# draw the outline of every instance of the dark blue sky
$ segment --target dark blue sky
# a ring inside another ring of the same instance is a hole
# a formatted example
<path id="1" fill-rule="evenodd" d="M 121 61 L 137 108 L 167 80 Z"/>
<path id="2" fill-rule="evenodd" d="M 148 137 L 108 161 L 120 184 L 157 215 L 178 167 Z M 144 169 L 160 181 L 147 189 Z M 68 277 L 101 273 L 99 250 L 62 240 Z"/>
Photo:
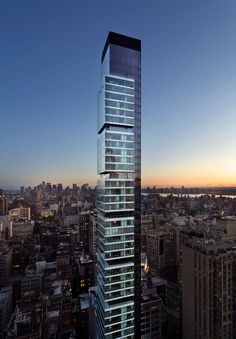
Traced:
<path id="1" fill-rule="evenodd" d="M 0 186 L 34 185 L 43 180 L 56 183 L 89 182 L 95 185 L 96 177 L 96 95 L 99 85 L 101 51 L 109 30 L 136 37 L 142 39 L 142 156 L 143 184 L 176 185 L 236 184 L 236 0 L 198 0 L 108 1 L 49 0 L 32 1 L 6 0 L 0 2 L 0 118 L 1 136 L 0 159 Z"/>

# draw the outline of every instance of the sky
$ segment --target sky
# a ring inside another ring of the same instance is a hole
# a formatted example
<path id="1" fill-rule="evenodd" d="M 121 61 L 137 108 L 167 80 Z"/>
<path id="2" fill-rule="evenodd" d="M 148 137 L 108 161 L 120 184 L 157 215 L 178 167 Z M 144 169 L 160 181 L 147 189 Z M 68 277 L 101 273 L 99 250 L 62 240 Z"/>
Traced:
<path id="1" fill-rule="evenodd" d="M 236 186 L 236 0 L 146 0 L 113 1 L 43 0 L 38 1 L 14 0 L 2 0 L 0 4 L 0 155 L 0 187 L 15 187 L 38 184 L 43 180 L 47 182 L 68 184 L 89 182 L 93 187 L 96 183 L 96 128 L 97 92 L 99 87 L 101 54 L 108 32 L 112 31 L 142 39 L 142 186 Z"/>

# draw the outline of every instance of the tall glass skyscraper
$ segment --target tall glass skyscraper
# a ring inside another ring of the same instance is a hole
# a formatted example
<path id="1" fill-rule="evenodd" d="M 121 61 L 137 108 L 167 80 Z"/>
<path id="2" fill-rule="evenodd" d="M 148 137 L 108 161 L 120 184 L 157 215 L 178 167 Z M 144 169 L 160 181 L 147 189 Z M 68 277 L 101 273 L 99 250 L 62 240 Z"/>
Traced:
<path id="1" fill-rule="evenodd" d="M 141 203 L 141 41 L 133 38 L 110 32 L 107 39 L 102 55 L 101 66 L 101 83 L 98 95 L 98 180 L 97 184 L 98 230 L 98 280 L 97 339 L 107 338 L 140 338 L 140 301 L 140 287 L 141 279 L 140 275 Z"/>

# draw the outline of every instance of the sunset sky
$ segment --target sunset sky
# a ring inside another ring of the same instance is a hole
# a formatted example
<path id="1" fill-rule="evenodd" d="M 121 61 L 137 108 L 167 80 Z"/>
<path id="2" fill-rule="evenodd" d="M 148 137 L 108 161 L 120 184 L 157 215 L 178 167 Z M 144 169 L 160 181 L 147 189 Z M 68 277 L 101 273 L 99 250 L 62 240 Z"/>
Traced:
<path id="1" fill-rule="evenodd" d="M 96 184 L 96 97 L 99 86 L 101 54 L 108 32 L 112 31 L 142 39 L 142 186 L 152 185 L 161 186 L 173 185 L 196 186 L 236 186 L 236 0 L 208 0 L 151 0 L 113 1 L 43 0 L 37 1 L 9 0 L 0 2 L 0 126 L 1 136 L 0 159 L 0 187 L 18 187 L 22 185 L 35 185 L 42 181 L 68 184 L 89 182 L 92 186 Z"/>

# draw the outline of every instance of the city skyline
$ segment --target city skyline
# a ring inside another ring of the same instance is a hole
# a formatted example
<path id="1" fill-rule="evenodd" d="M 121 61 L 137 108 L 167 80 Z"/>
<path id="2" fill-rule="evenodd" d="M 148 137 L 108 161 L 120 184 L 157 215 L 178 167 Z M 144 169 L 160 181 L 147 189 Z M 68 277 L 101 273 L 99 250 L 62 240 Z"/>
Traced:
<path id="1" fill-rule="evenodd" d="M 234 130 L 236 119 L 235 111 L 236 103 L 235 95 L 236 49 L 234 39 L 236 31 L 234 16 L 236 5 L 234 1 L 223 3 L 219 1 L 199 1 L 196 5 L 182 0 L 177 3 L 151 2 L 145 6 L 134 0 L 126 4 L 127 11 L 120 11 L 119 4 L 113 4 L 111 8 L 106 0 L 97 7 L 90 4 L 79 4 L 72 0 L 68 6 L 62 1 L 43 2 L 39 4 L 13 1 L 0 4 L 0 33 L 2 44 L 0 71 L 2 80 L 0 85 L 1 101 L 0 107 L 2 144 L 0 171 L 0 187 L 16 188 L 22 185 L 35 185 L 42 181 L 67 184 L 87 182 L 94 187 L 96 183 L 96 92 L 98 87 L 100 50 L 109 30 L 142 39 L 144 47 L 142 62 L 142 81 L 143 85 L 142 106 L 143 113 L 142 120 L 142 186 L 236 186 L 236 152 L 234 148 L 236 137 Z M 95 132 L 88 135 L 88 129 Z"/>

